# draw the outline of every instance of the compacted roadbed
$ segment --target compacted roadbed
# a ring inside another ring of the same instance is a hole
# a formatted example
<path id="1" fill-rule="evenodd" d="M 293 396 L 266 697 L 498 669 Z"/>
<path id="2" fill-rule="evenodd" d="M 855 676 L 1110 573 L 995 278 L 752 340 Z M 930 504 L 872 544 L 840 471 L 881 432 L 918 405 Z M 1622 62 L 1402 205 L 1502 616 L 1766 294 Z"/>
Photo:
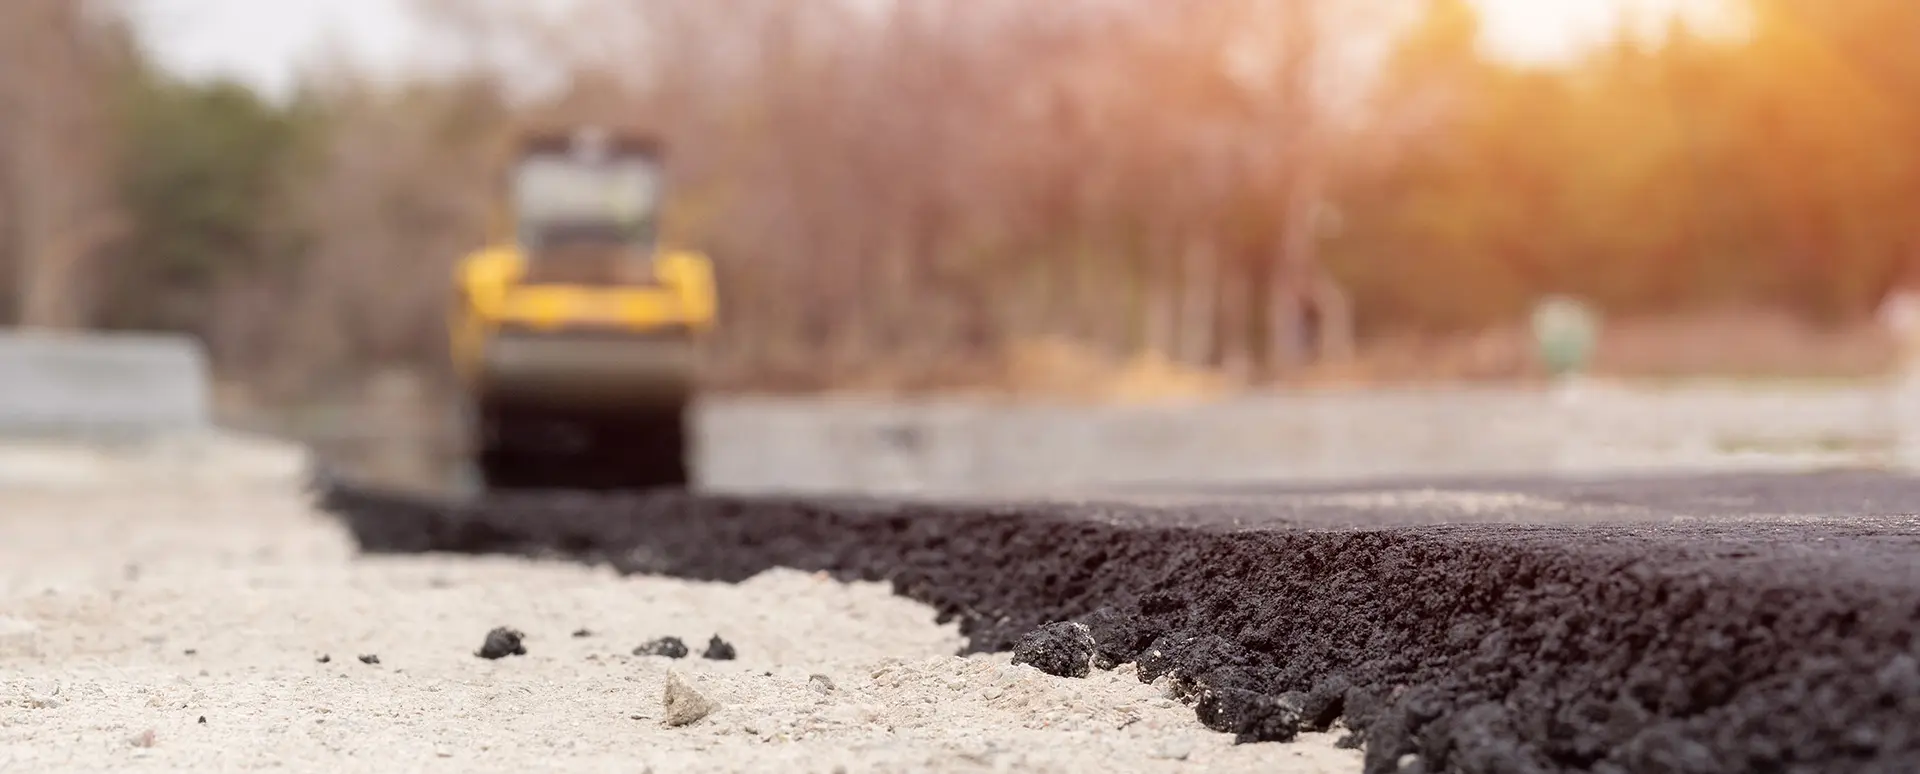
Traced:
<path id="1" fill-rule="evenodd" d="M 1121 669 L 1067 681 L 1011 662 L 1011 654 L 954 655 L 966 640 L 931 609 L 873 583 L 843 584 L 823 575 L 776 568 L 739 583 L 710 583 L 511 556 L 365 555 L 338 522 L 315 513 L 296 487 L 153 486 L 145 478 L 108 491 L 0 489 L 0 772 L 448 772 L 898 772 L 1178 772 L 1352 774 L 1361 770 L 1360 752 L 1333 746 L 1343 731 L 1306 735 L 1295 745 L 1238 745 L 1203 726 L 1189 709 Z"/>
<path id="2" fill-rule="evenodd" d="M 1364 748 L 1367 772 L 1593 772 L 1920 771 L 1920 506 L 1920 479 L 1853 471 L 1577 481 L 1457 481 L 1315 487 L 1085 501 L 974 502 L 723 496 L 677 493 L 615 496 L 557 493 L 468 500 L 435 498 L 329 481 L 317 493 L 368 553 L 449 552 L 562 556 L 637 573 L 736 583 L 773 568 L 826 572 L 845 580 L 878 581 L 958 622 L 968 652 L 1022 651 L 1038 665 L 1057 664 L 1085 639 L 1099 668 L 1118 664 L 1189 702 L 1203 723 L 1248 744 L 1285 744 L 1303 732 L 1352 729 L 1344 743 Z"/>

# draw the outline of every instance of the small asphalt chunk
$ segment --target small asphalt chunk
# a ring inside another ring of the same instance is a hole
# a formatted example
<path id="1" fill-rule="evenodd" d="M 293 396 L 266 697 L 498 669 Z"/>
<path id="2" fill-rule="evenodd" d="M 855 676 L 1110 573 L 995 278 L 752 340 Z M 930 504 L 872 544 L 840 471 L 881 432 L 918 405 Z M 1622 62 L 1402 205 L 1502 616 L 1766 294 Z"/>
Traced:
<path id="1" fill-rule="evenodd" d="M 593 636 L 593 632 L 590 630 L 585 628 L 581 628 L 574 631 L 571 636 L 574 638 L 587 638 Z"/>
<path id="2" fill-rule="evenodd" d="M 189 657 L 197 655 L 197 649 L 188 648 L 183 651 L 184 655 Z"/>
<path id="3" fill-rule="evenodd" d="M 482 646 L 474 655 L 485 659 L 494 660 L 510 656 L 526 655 L 526 650 L 523 644 L 524 633 L 507 627 L 496 627 L 488 633 Z"/>
<path id="4" fill-rule="evenodd" d="M 709 715 L 720 707 L 716 702 L 697 691 L 684 680 L 677 672 L 669 671 L 663 695 L 663 703 L 665 711 L 664 723 L 671 727 L 679 727 L 693 723 Z"/>
<path id="5" fill-rule="evenodd" d="M 689 650 L 683 641 L 677 637 L 668 636 L 656 639 L 635 648 L 632 653 L 636 656 L 659 656 L 675 659 L 683 658 L 688 655 Z"/>
<path id="6" fill-rule="evenodd" d="M 375 654 L 363 654 L 358 657 L 362 664 L 375 665 L 380 664 L 380 658 Z"/>
<path id="7" fill-rule="evenodd" d="M 207 717 L 203 715 L 198 717 L 197 723 L 203 725 L 207 724 Z"/>
<path id="8" fill-rule="evenodd" d="M 1075 622 L 1057 622 L 1045 625 L 1027 634 L 1017 643 L 1011 663 L 1017 665 L 1026 664 L 1055 677 L 1084 678 L 1091 673 L 1096 644 L 1086 624 Z"/>
<path id="9" fill-rule="evenodd" d="M 737 655 L 736 649 L 729 643 L 725 641 L 716 634 L 711 637 L 703 657 L 710 660 L 734 660 Z"/>
<path id="10" fill-rule="evenodd" d="M 1201 688 L 1195 707 L 1198 718 L 1211 730 L 1235 734 L 1235 743 L 1290 742 L 1296 738 L 1302 724 L 1301 694 L 1285 694 L 1275 697 L 1248 690 L 1229 687 L 1207 686 Z"/>
<path id="11" fill-rule="evenodd" d="M 1139 654 L 1150 646 L 1154 630 L 1141 619 L 1138 614 L 1105 607 L 1079 620 L 1088 625 L 1088 633 L 1096 643 L 1092 666 L 1104 671 L 1116 669 L 1122 664 L 1135 662 Z"/>
<path id="12" fill-rule="evenodd" d="M 330 663 L 331 659 L 329 654 L 323 654 L 316 658 L 317 663 L 324 664 Z"/>

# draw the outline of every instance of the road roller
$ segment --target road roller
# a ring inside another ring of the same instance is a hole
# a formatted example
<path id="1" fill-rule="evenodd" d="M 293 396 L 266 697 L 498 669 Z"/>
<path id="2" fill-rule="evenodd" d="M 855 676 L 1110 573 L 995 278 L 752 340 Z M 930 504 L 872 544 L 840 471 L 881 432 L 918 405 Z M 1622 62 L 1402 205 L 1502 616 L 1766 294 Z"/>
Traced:
<path id="1" fill-rule="evenodd" d="M 674 246 L 662 238 L 661 215 L 669 193 L 661 144 L 649 134 L 596 127 L 524 130 L 515 139 L 496 188 L 494 227 L 486 245 L 458 262 L 451 327 L 453 366 L 462 388 L 472 473 L 483 490 L 642 490 L 688 486 L 692 454 L 689 410 L 696 391 L 701 342 L 712 327 L 716 308 L 712 267 L 706 255 Z"/>

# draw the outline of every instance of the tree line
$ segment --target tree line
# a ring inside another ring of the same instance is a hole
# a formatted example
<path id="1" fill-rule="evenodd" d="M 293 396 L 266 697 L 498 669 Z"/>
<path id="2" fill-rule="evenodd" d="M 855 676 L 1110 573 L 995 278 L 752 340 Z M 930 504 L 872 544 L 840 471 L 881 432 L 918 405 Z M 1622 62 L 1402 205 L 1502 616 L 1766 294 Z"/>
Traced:
<path id="1" fill-rule="evenodd" d="M 1149 353 L 1176 363 L 1270 380 L 1401 335 L 1448 335 L 1515 324 L 1543 294 L 1578 294 L 1618 317 L 1753 305 L 1829 326 L 1862 319 L 1915 265 L 1920 204 L 1920 56 L 1900 32 L 1920 27 L 1920 7 L 1900 0 L 1739 0 L 1739 31 L 1667 28 L 1627 37 L 1563 66 L 1521 66 L 1488 55 L 1468 0 L 1117 0 L 854 2 L 583 0 L 558 17 L 513 4 L 417 0 L 439 46 L 461 54 L 460 70 L 393 83 L 341 68 L 312 72 L 290 100 L 269 100 L 238 84 L 183 81 L 157 68 L 110 6 L 63 0 L 0 3 L 0 320 L 31 326 L 181 330 L 203 338 L 221 370 L 285 390 L 310 389 L 388 365 L 440 366 L 452 263 L 480 240 L 502 141 L 523 120 L 615 121 L 652 128 L 667 141 L 677 192 L 668 233 L 718 260 L 725 323 L 715 362 L 737 384 L 814 387 L 884 371 L 932 385 L 980 378 L 1020 343 L 1053 336 L 1114 358 Z M 562 75 L 557 90 L 525 82 L 529 71 Z"/>

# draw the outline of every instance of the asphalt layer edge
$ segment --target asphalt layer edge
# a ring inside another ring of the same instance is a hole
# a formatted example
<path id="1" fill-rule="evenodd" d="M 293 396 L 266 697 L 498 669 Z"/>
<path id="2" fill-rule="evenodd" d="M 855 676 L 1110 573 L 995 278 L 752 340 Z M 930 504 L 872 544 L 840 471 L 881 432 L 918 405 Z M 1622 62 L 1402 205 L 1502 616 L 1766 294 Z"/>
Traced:
<path id="1" fill-rule="evenodd" d="M 1802 560 L 1796 573 L 1756 568 L 1751 549 L 1702 551 L 1624 531 L 1544 534 L 1523 529 L 1428 527 L 1238 530 L 1153 525 L 1153 518 L 1100 518 L 1097 510 L 1041 505 L 967 506 L 851 499 L 559 494 L 458 501 L 367 488 L 333 480 L 317 487 L 320 506 L 347 524 L 364 552 L 506 553 L 608 564 L 621 571 L 736 583 L 774 566 L 826 572 L 844 580 L 882 581 L 958 624 L 971 652 L 1016 650 L 1030 632 L 1057 621 L 1085 623 L 1098 663 L 1138 662 L 1144 680 L 1167 679 L 1209 726 L 1248 741 L 1281 740 L 1341 717 L 1365 748 L 1366 772 L 1591 772 L 1920 771 L 1920 592 L 1913 585 L 1860 583 Z"/>

